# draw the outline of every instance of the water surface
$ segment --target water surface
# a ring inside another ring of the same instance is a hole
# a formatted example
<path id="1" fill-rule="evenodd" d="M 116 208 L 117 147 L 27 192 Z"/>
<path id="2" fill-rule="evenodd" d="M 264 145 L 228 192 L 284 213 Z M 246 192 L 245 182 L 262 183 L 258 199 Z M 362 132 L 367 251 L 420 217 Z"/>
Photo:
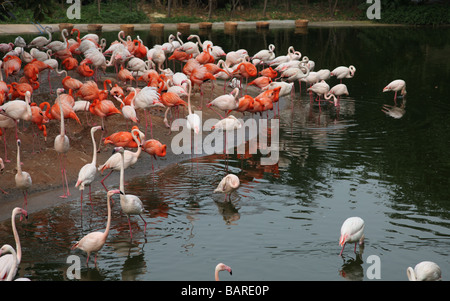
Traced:
<path id="1" fill-rule="evenodd" d="M 424 260 L 434 261 L 441 267 L 444 280 L 450 273 L 447 252 L 450 246 L 449 200 L 448 194 L 450 167 L 449 145 L 450 137 L 449 124 L 450 104 L 445 92 L 450 76 L 450 28 L 429 28 L 368 27 L 362 28 L 310 28 L 307 34 L 299 34 L 293 29 L 280 29 L 267 31 L 239 30 L 233 35 L 218 30 L 202 34 L 202 38 L 211 40 L 227 51 L 245 48 L 251 55 L 273 42 L 277 55 L 285 54 L 291 45 L 316 62 L 315 70 L 353 64 L 357 70 L 354 78 L 344 80 L 351 94 L 341 99 L 340 111 L 331 106 L 320 108 L 311 104 L 303 85 L 301 97 L 297 85 L 294 99 L 286 97 L 281 100 L 280 133 L 280 158 L 277 165 L 265 166 L 260 164 L 261 155 L 231 155 L 227 160 L 221 155 L 210 155 L 194 161 L 184 161 L 141 177 L 132 178 L 127 170 L 126 191 L 140 196 L 146 209 L 147 233 L 143 233 L 143 222 L 137 217 L 132 218 L 133 241 L 130 243 L 127 218 L 121 213 L 118 198 L 113 206 L 112 228 L 106 244 L 99 254 L 97 269 L 91 261 L 87 269 L 83 252 L 69 250 L 73 242 L 90 232 L 104 229 L 106 222 L 105 191 L 96 191 L 94 203 L 95 213 L 86 205 L 82 219 L 78 200 L 32 214 L 27 223 L 17 223 L 24 253 L 19 274 L 34 280 L 66 280 L 67 260 L 68 255 L 80 255 L 82 263 L 81 280 L 212 280 L 214 267 L 220 261 L 232 267 L 233 275 L 221 272 L 221 280 L 369 280 L 366 272 L 371 263 L 366 260 L 371 254 L 380 257 L 380 280 L 406 280 L 406 268 Z M 365 221 L 365 246 L 354 254 L 352 245 L 346 246 L 342 257 L 338 256 L 340 249 L 338 242 L 342 222 L 349 216 L 361 216 Z M 392 118 L 381 111 L 383 104 L 393 105 L 393 93 L 382 93 L 383 87 L 396 78 L 403 78 L 407 84 L 405 103 L 405 114 L 399 119 Z M 238 175 L 242 186 L 231 196 L 232 202 L 223 202 L 224 196 L 212 192 L 227 171 Z M 169 31 L 160 37 L 138 32 L 147 45 L 166 42 Z M 2 225 L 1 242 L 13 244 L 9 220 Z M 108 42 L 116 39 L 116 33 L 103 33 Z M 339 82 L 333 78 L 328 81 L 331 87 Z"/>

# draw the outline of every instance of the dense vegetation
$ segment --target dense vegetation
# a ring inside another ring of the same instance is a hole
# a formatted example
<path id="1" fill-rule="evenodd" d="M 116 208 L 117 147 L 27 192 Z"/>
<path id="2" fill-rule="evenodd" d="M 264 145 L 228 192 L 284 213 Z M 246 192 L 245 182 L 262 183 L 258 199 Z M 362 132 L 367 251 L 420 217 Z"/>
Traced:
<path id="1" fill-rule="evenodd" d="M 312 21 L 325 20 L 367 20 L 366 11 L 371 4 L 364 0 L 146 0 L 68 0 L 73 3 L 77 1 L 81 2 L 81 19 L 69 19 L 66 13 L 71 4 L 64 0 L 0 0 L 0 23 L 29 23 L 38 21 L 42 23 L 142 23 L 159 22 L 164 23 L 189 22 L 239 20 L 248 21 L 274 19 L 294 19 L 305 18 Z M 372 0 L 373 3 L 381 2 L 381 19 L 376 22 L 423 25 L 435 25 L 450 24 L 450 1 L 436 0 Z"/>

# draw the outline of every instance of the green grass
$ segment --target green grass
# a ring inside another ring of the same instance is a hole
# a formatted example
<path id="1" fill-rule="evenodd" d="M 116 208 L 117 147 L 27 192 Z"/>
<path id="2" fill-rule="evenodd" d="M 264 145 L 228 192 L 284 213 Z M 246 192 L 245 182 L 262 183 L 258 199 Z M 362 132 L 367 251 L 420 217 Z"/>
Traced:
<path id="1" fill-rule="evenodd" d="M 137 11 L 134 7 L 131 12 L 127 1 L 112 1 L 101 5 L 100 16 L 98 13 L 96 3 L 81 6 L 81 19 L 67 19 L 66 12 L 70 4 L 64 5 L 55 4 L 50 14 L 43 12 L 43 15 L 39 23 L 72 23 L 77 24 L 84 23 L 88 24 L 97 23 L 149 23 L 150 21 L 145 13 L 141 11 Z M 26 24 L 35 21 L 32 10 L 19 7 L 15 7 L 12 11 L 16 17 L 15 19 L 0 20 L 0 23 L 7 24 Z"/>

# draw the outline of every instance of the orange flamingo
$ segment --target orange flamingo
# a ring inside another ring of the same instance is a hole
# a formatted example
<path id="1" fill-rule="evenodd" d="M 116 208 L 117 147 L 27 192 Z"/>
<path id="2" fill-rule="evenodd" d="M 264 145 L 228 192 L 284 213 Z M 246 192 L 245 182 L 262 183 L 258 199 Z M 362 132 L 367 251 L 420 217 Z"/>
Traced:
<path id="1" fill-rule="evenodd" d="M 12 88 L 11 93 L 11 99 L 24 99 L 25 95 L 25 94 L 28 90 L 32 96 L 33 91 L 33 87 L 28 83 L 27 82 L 21 83 L 14 82 L 10 84 Z"/>
<path id="2" fill-rule="evenodd" d="M 65 69 L 69 71 L 69 70 L 73 70 L 77 68 L 78 66 L 78 62 L 75 58 L 71 57 L 68 57 L 62 61 L 61 64 L 64 68 Z"/>
<path id="3" fill-rule="evenodd" d="M 163 105 L 167 107 L 166 112 L 165 110 L 164 121 L 165 125 L 170 129 L 170 125 L 167 118 L 168 111 L 172 109 L 173 108 L 177 108 L 181 105 L 185 107 L 187 107 L 187 103 L 182 99 L 181 99 L 179 95 L 173 92 L 168 92 L 161 94 L 160 100 Z M 171 132 L 171 130 L 169 130 L 169 135 Z"/>
<path id="4" fill-rule="evenodd" d="M 254 85 L 260 89 L 268 85 L 272 82 L 272 79 L 268 77 L 264 76 L 261 76 L 248 83 L 248 85 Z"/>
<path id="5" fill-rule="evenodd" d="M 107 133 L 107 129 L 105 126 L 105 119 L 109 116 L 113 115 L 118 114 L 122 115 L 121 111 L 117 109 L 112 101 L 107 99 L 102 100 L 98 99 L 95 99 L 90 106 L 89 110 L 92 114 L 100 117 L 101 118 L 102 126 L 103 129 L 105 134 Z M 99 147 L 97 148 L 100 150 L 101 143 L 103 139 L 103 132 L 102 130 L 102 135 L 100 139 Z"/>
<path id="6" fill-rule="evenodd" d="M 134 134 L 133 131 L 134 129 L 138 130 L 139 129 L 137 126 L 133 126 L 131 131 L 130 132 L 124 131 L 116 132 L 105 138 L 104 143 L 104 145 L 111 144 L 117 147 L 121 146 L 122 147 L 132 148 L 136 148 L 138 147 L 138 143 L 134 140 L 133 135 L 135 135 L 138 139 L 139 142 L 140 138 L 136 132 Z"/>
<path id="7" fill-rule="evenodd" d="M 143 151 L 151 155 L 152 169 L 154 172 L 153 157 L 156 161 L 157 157 L 164 157 L 166 156 L 166 152 L 167 146 L 159 141 L 155 139 L 149 139 L 142 143 L 142 145 Z"/>
<path id="8" fill-rule="evenodd" d="M 39 130 L 43 132 L 44 140 L 45 141 L 47 141 L 47 131 L 46 126 L 45 124 L 49 122 L 49 120 L 42 110 L 37 104 L 33 102 L 33 103 L 30 104 L 32 115 L 31 122 L 35 124 Z M 33 154 L 34 152 L 34 142 L 33 144 Z M 32 136 L 36 136 L 38 135 L 34 135 Z"/>
<path id="9" fill-rule="evenodd" d="M 142 59 L 147 57 L 147 50 L 145 46 L 141 43 L 141 41 L 134 39 L 136 40 L 133 40 L 134 45 L 135 45 L 132 52 L 131 52 L 134 56 Z M 137 42 L 137 46 L 136 44 Z"/>
<path id="10" fill-rule="evenodd" d="M 120 71 L 118 73 L 118 79 L 126 84 L 126 83 L 129 79 L 131 86 L 132 81 L 135 81 L 135 79 L 132 74 L 129 70 L 124 68 L 122 64 Z"/>
<path id="11" fill-rule="evenodd" d="M 254 102 L 255 101 L 253 97 L 249 95 L 244 95 L 243 97 L 239 98 L 239 100 L 238 107 L 234 109 L 234 111 L 238 111 L 239 112 L 244 113 L 250 110 L 253 110 L 253 106 Z M 227 116 L 232 110 L 229 110 L 227 113 Z"/>
<path id="12" fill-rule="evenodd" d="M 93 70 L 88 66 L 90 65 L 84 64 L 80 64 L 76 69 L 77 73 L 86 78 L 87 77 L 92 77 L 94 74 L 94 70 Z"/>
<path id="13" fill-rule="evenodd" d="M 273 69 L 271 66 L 260 71 L 259 73 L 261 76 L 265 76 L 271 78 L 272 80 L 276 78 L 278 76 L 278 72 Z"/>

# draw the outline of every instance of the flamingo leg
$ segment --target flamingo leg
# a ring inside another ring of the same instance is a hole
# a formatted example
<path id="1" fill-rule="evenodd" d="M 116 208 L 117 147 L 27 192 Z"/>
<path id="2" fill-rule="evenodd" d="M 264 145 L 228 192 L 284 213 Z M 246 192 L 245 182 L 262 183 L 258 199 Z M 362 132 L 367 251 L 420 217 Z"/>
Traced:
<path id="1" fill-rule="evenodd" d="M 128 220 L 129 227 L 130 233 L 130 240 L 132 240 L 132 232 L 130 218 L 131 217 L 127 216 Z"/>
<path id="2" fill-rule="evenodd" d="M 146 234 L 147 222 L 145 220 L 140 213 L 139 216 L 140 216 L 144 223 L 144 237 Z"/>
<path id="3" fill-rule="evenodd" d="M 345 247 L 345 242 L 344 244 L 339 255 L 340 256 L 341 256 L 343 251 Z"/>

